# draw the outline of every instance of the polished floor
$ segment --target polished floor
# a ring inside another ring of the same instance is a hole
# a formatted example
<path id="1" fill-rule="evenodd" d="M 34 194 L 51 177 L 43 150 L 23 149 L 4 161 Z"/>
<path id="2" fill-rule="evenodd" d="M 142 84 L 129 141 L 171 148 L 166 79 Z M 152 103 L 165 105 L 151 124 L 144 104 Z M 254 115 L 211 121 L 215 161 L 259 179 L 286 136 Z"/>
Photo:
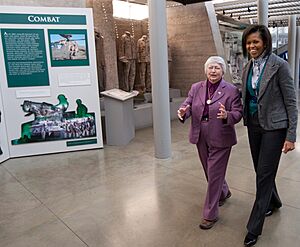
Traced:
<path id="1" fill-rule="evenodd" d="M 230 247 L 241 246 L 246 232 L 245 226 L 254 200 L 255 186 L 255 175 L 252 167 L 246 132 L 241 123 L 237 125 L 238 143 L 232 151 L 227 174 L 227 179 L 233 195 L 220 210 L 220 219 L 211 230 L 203 231 L 198 226 L 201 219 L 201 212 L 206 191 L 206 181 L 194 145 L 188 143 L 189 122 L 184 125 L 176 121 L 172 121 L 172 158 L 167 160 L 154 159 L 153 129 L 149 128 L 136 131 L 136 136 L 128 145 L 120 147 L 106 145 L 103 149 L 12 159 L 0 164 L 0 247 L 7 247 L 188 247 Z M 256 247 L 300 247 L 300 147 L 298 143 L 296 150 L 287 155 L 283 155 L 277 179 L 278 188 L 284 205 L 281 209 L 266 220 L 263 232 Z"/>

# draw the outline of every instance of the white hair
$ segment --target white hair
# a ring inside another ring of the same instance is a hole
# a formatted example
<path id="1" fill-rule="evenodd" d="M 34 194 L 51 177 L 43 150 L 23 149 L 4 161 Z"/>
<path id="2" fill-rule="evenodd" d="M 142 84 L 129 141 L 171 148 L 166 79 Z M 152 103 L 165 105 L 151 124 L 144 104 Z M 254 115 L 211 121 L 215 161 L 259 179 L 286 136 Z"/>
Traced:
<path id="1" fill-rule="evenodd" d="M 225 62 L 223 58 L 219 56 L 212 56 L 210 57 L 209 57 L 205 63 L 204 67 L 205 71 L 205 75 L 207 73 L 207 69 L 209 65 L 213 63 L 217 63 L 222 67 L 223 73 L 224 75 L 226 72 L 226 66 Z"/>

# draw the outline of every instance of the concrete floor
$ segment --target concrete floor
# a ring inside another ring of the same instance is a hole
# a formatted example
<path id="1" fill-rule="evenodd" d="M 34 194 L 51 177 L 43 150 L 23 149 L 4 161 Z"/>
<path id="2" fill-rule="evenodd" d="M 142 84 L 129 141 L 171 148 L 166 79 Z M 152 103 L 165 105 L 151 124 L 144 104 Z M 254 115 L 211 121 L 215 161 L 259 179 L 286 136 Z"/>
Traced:
<path id="1" fill-rule="evenodd" d="M 255 176 L 252 166 L 247 139 L 246 130 L 241 123 L 237 125 L 238 144 L 233 148 L 227 173 L 227 180 L 233 195 L 220 210 L 220 219 L 212 230 L 204 231 L 198 228 L 206 190 L 206 183 L 195 146 L 188 142 L 188 134 L 189 122 L 184 125 L 176 121 L 172 121 L 172 160 L 158 160 L 154 158 L 153 129 L 149 128 L 137 131 L 134 139 L 129 145 L 122 147 L 105 146 L 104 149 L 12 159 L 0 164 L 0 247 L 79 247 L 83 246 L 100 247 L 224 247 L 242 246 L 246 230 L 245 226 L 254 200 L 255 186 Z M 296 150 L 287 155 L 283 155 L 277 179 L 278 188 L 284 205 L 281 209 L 266 220 L 263 233 L 256 246 L 271 247 L 293 247 L 300 246 L 300 164 L 300 147 L 298 143 Z"/>

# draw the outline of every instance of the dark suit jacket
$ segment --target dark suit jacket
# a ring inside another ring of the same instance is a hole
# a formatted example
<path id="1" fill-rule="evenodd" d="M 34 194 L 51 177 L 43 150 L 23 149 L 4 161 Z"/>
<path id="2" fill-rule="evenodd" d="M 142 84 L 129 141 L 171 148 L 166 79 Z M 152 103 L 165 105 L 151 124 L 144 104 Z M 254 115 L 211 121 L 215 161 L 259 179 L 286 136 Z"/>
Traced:
<path id="1" fill-rule="evenodd" d="M 234 125 L 240 121 L 242 117 L 242 106 L 239 92 L 237 88 L 231 84 L 223 80 L 222 80 L 213 97 L 212 102 L 209 107 L 209 138 L 208 142 L 215 147 L 229 147 L 237 143 Z M 206 88 L 207 81 L 200 81 L 200 82 L 193 84 L 186 99 L 182 104 L 181 107 L 185 107 L 187 105 L 191 106 L 190 110 L 184 115 L 184 121 L 191 116 L 191 126 L 189 136 L 190 143 L 197 144 L 199 139 L 201 121 L 205 104 L 206 93 L 207 87 Z M 217 119 L 217 115 L 220 107 L 219 102 L 223 104 L 228 113 L 227 120 Z"/>
<path id="2" fill-rule="evenodd" d="M 273 130 L 285 128 L 288 128 L 286 139 L 292 142 L 296 142 L 296 133 L 298 113 L 296 95 L 294 81 L 292 77 L 289 64 L 284 60 L 272 53 L 266 63 L 266 66 L 260 84 L 258 99 L 258 117 L 261 127 L 266 130 Z M 244 112 L 244 124 L 248 125 L 248 114 L 246 96 L 246 91 L 247 77 L 252 66 L 251 59 L 244 68 L 242 77 L 243 83 L 242 89 Z"/>

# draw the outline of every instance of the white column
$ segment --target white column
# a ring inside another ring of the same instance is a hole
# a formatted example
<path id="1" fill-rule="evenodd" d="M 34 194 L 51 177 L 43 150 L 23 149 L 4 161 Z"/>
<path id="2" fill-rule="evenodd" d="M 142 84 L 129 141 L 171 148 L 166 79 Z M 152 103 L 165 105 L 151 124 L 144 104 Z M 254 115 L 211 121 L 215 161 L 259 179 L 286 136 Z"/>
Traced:
<path id="1" fill-rule="evenodd" d="M 151 65 L 152 98 L 153 106 L 153 123 L 155 147 L 155 157 L 161 159 L 171 158 L 171 135 L 170 112 L 168 73 L 167 39 L 166 3 L 166 1 L 158 0 L 148 0 L 149 14 L 150 47 Z"/>
<path id="2" fill-rule="evenodd" d="M 289 17 L 288 36 L 288 61 L 291 67 L 292 74 L 295 80 L 294 74 L 295 76 L 295 67 L 296 43 L 296 16 L 294 15 L 290 16 Z"/>
<path id="3" fill-rule="evenodd" d="M 257 0 L 258 10 L 257 9 L 258 17 L 258 24 L 264 25 L 268 27 L 268 4 L 269 0 Z"/>

